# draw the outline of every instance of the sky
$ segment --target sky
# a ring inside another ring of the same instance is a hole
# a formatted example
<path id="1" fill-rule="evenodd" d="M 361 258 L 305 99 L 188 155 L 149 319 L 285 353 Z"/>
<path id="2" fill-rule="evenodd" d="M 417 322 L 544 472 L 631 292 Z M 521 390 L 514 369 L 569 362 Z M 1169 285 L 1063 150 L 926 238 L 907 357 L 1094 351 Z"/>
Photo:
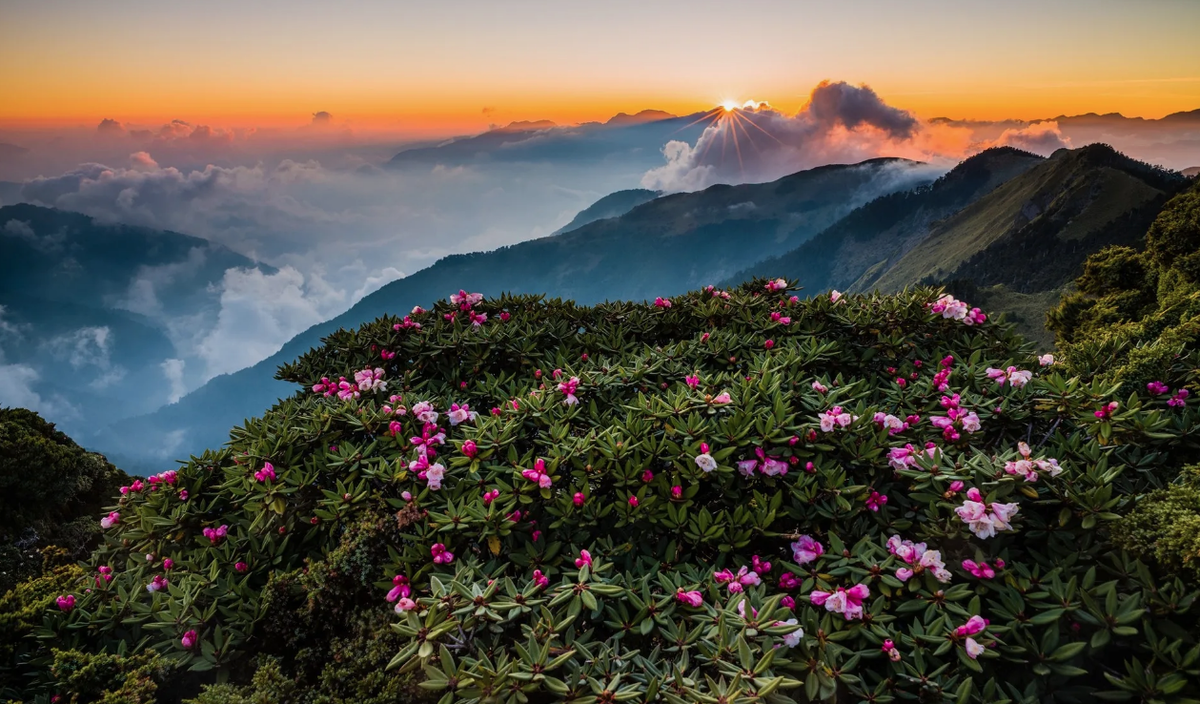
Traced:
<path id="1" fill-rule="evenodd" d="M 306 0 L 211 1 L 199 4 L 135 0 L 1 0 L 0 5 L 0 127 L 97 123 L 102 118 L 148 124 L 177 118 L 230 126 L 296 126 L 323 109 L 356 129 L 419 134 L 454 133 L 525 118 L 577 123 L 650 107 L 686 114 L 730 100 L 766 100 L 787 111 L 799 109 L 812 86 L 824 78 L 868 84 L 887 100 L 925 118 L 1032 119 L 1095 111 L 1149 117 L 1200 107 L 1200 59 L 1193 34 L 1200 25 L 1200 3 L 1193 0 L 1032 0 L 935 2 L 931 0 L 756 1 L 670 0 L 607 0 L 603 2 L 345 0 L 335 3 Z"/>

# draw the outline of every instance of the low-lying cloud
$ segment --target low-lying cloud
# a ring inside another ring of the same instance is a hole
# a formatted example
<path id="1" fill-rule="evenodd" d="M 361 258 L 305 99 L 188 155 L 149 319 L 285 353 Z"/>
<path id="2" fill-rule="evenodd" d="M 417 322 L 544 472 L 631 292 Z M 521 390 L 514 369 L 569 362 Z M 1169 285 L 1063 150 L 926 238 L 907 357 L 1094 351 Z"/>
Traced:
<path id="1" fill-rule="evenodd" d="M 1036 122 L 1024 127 L 1007 129 L 993 142 L 997 146 L 1009 146 L 1046 156 L 1061 148 L 1071 148 L 1071 140 L 1063 135 L 1057 122 L 1053 121 Z"/>

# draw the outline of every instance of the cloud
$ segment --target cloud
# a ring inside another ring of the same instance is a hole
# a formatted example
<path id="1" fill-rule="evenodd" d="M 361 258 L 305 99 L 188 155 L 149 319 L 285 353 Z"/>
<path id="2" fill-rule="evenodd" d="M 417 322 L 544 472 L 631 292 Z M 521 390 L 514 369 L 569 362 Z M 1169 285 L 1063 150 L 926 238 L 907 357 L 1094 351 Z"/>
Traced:
<path id="1" fill-rule="evenodd" d="M 351 297 L 351 305 L 356 303 L 364 297 L 393 281 L 403 278 L 405 274 L 399 270 L 393 267 L 386 267 L 376 274 L 368 274 L 362 277 L 362 286 L 355 291 Z"/>
<path id="2" fill-rule="evenodd" d="M 50 338 L 41 343 L 41 347 L 46 350 L 51 358 L 60 361 L 65 361 L 72 369 L 79 370 L 94 366 L 96 375 L 88 384 L 93 390 L 102 390 L 112 386 L 125 378 L 127 370 L 111 362 L 113 334 L 108 326 L 91 326 L 82 328 Z"/>
<path id="3" fill-rule="evenodd" d="M 814 88 L 805 106 L 794 115 L 787 115 L 764 103 L 750 102 L 735 111 L 712 113 L 713 121 L 693 145 L 675 139 L 662 147 L 666 164 L 644 174 L 642 187 L 667 191 L 694 191 L 716 183 L 766 182 L 797 171 L 831 163 L 853 163 L 881 155 L 943 161 L 958 159 L 969 142 L 969 131 L 949 126 L 926 125 L 907 111 L 886 104 L 869 86 L 825 81 Z"/>
<path id="4" fill-rule="evenodd" d="M 307 277 L 292 267 L 284 267 L 274 274 L 267 274 L 258 269 L 230 269 L 225 272 L 221 296 L 221 309 L 216 326 L 199 344 L 198 353 L 207 362 L 206 376 L 210 378 L 219 374 L 232 372 L 253 364 L 271 355 L 296 334 L 330 317 L 330 311 L 344 308 L 345 294 L 328 286 L 320 276 Z"/>
<path id="5" fill-rule="evenodd" d="M 1009 146 L 1046 156 L 1061 148 L 1071 148 L 1071 140 L 1063 135 L 1056 121 L 1046 121 L 1034 123 L 1020 128 L 1008 128 L 994 141 L 993 146 Z"/>
<path id="6" fill-rule="evenodd" d="M 130 281 L 125 295 L 116 302 L 116 307 L 153 318 L 160 318 L 163 314 L 163 307 L 158 295 L 159 291 L 168 288 L 178 280 L 195 274 L 203 268 L 207 258 L 205 251 L 202 247 L 189 248 L 187 259 L 162 265 L 141 265 Z"/>
<path id="7" fill-rule="evenodd" d="M 333 118 L 332 114 L 326 111 L 318 111 L 312 115 L 311 126 L 322 127 L 331 125 Z"/>
<path id="8" fill-rule="evenodd" d="M 43 396 L 39 389 L 40 376 L 36 369 L 26 364 L 0 364 L 0 406 L 24 408 L 35 411 L 57 422 L 68 421 L 79 417 L 79 413 L 68 401 L 58 394 Z"/>
<path id="9" fill-rule="evenodd" d="M 37 234 L 29 222 L 14 219 L 7 220 L 3 228 L 0 228 L 0 236 L 12 237 L 22 240 L 38 251 L 51 254 L 61 252 L 66 239 L 66 232 L 61 230 L 41 237 Z"/>
<path id="10" fill-rule="evenodd" d="M 172 358 L 163 361 L 160 365 L 168 384 L 168 389 L 167 404 L 175 403 L 187 393 L 187 389 L 184 379 L 185 360 L 181 359 Z"/>

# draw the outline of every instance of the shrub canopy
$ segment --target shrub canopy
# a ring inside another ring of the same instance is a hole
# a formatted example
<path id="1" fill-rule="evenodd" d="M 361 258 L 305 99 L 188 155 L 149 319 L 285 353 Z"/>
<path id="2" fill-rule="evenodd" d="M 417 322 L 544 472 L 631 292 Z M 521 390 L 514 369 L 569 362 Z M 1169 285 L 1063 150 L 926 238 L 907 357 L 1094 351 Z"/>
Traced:
<path id="1" fill-rule="evenodd" d="M 106 649 L 151 649 L 187 668 L 236 672 L 249 666 L 245 653 L 272 653 L 294 628 L 295 601 L 281 608 L 280 593 L 306 594 L 329 630 L 369 612 L 389 615 L 397 641 L 390 667 L 415 674 L 443 702 L 724 702 L 832 700 L 1079 701 L 1197 696 L 1196 593 L 1115 548 L 1107 527 L 1135 496 L 1166 484 L 1196 453 L 1194 406 L 1168 378 L 1170 393 L 1112 398 L 1113 387 L 1063 378 L 1004 326 L 926 288 L 896 296 L 790 297 L 783 283 L 758 280 L 730 293 L 708 289 L 651 304 L 613 303 L 590 307 L 526 296 L 483 300 L 462 292 L 428 310 L 340 331 L 279 374 L 306 389 L 233 431 L 229 446 L 131 486 L 105 514 L 106 539 L 72 608 L 48 616 L 42 636 Z M 337 605 L 317 597 L 326 580 L 373 581 L 374 591 Z M 292 649 L 269 667 L 299 668 L 304 657 Z M 348 538 L 369 531 L 374 550 Z"/>

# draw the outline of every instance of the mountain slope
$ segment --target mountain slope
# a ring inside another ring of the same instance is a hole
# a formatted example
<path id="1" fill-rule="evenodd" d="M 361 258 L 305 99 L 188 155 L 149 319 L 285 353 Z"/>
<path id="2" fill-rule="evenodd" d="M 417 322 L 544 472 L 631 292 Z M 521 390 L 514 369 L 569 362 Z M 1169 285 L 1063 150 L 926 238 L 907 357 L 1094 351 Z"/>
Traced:
<path id="1" fill-rule="evenodd" d="M 779 257 L 766 259 L 732 277 L 727 283 L 737 283 L 755 276 L 784 276 L 797 280 L 810 292 L 849 288 L 869 270 L 885 268 L 923 240 L 934 223 L 952 214 L 1041 161 L 1041 157 L 1011 148 L 994 148 L 970 157 L 929 186 L 882 196 L 862 206 L 796 249 Z"/>
<path id="2" fill-rule="evenodd" d="M 923 242 L 878 276 L 864 276 L 853 288 L 895 291 L 919 281 L 969 280 L 980 286 L 1003 285 L 1022 293 L 1056 289 L 1074 278 L 1087 255 L 1109 244 L 1137 243 L 1167 199 L 1187 182 L 1181 175 L 1137 162 L 1104 145 L 1096 144 L 1074 150 L 1059 150 L 1043 163 L 1014 179 L 935 226 Z"/>
<path id="3" fill-rule="evenodd" d="M 130 471 L 141 472 L 170 465 L 169 460 L 226 442 L 229 427 L 295 392 L 296 386 L 273 380 L 277 367 L 300 356 L 330 333 L 387 314 L 403 313 L 415 305 L 427 305 L 454 289 L 463 288 L 493 296 L 504 292 L 541 293 L 589 304 L 609 299 L 642 300 L 698 288 L 736 272 L 767 253 L 783 252 L 805 240 L 875 194 L 926 180 L 929 171 L 908 160 L 877 159 L 855 165 L 832 165 L 801 172 L 767 184 L 716 186 L 697 193 L 677 194 L 646 202 L 620 217 L 594 222 L 566 233 L 487 252 L 446 257 L 430 267 L 381 288 L 341 315 L 299 334 L 272 357 L 235 374 L 216 377 L 178 402 L 146 416 L 125 420 L 90 438 L 88 443 Z"/>
<path id="4" fill-rule="evenodd" d="M 577 214 L 568 224 L 558 230 L 554 234 L 565 233 L 599 220 L 621 216 L 638 206 L 659 196 L 659 192 L 646 189 L 629 189 L 612 193 L 598 200 L 590 206 Z"/>

